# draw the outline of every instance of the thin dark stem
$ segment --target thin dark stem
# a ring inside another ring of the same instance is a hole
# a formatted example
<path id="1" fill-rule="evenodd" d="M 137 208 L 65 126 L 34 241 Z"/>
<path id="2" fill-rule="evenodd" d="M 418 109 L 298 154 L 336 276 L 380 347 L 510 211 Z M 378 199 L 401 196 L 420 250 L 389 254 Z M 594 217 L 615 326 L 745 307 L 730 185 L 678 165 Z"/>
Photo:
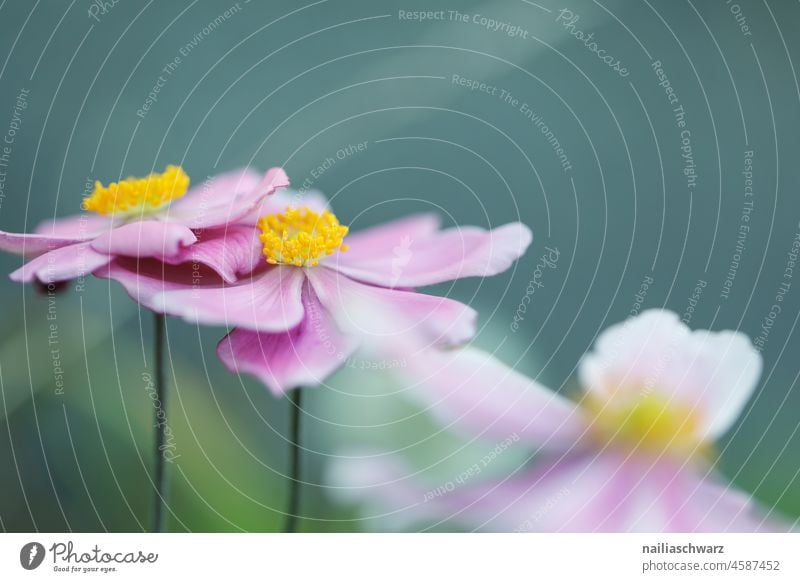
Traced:
<path id="1" fill-rule="evenodd" d="M 165 444 L 167 423 L 166 418 L 166 388 L 164 358 L 165 315 L 155 313 L 154 318 L 154 384 L 160 408 L 155 409 L 156 416 L 155 421 L 154 477 L 155 487 L 153 505 L 153 519 L 152 523 L 153 531 L 159 533 L 165 531 L 166 517 L 164 509 L 167 501 L 167 486 L 165 468 L 164 445 Z"/>
<path id="2" fill-rule="evenodd" d="M 284 532 L 293 533 L 297 531 L 301 488 L 300 469 L 300 452 L 301 448 L 300 439 L 300 420 L 302 409 L 302 389 L 298 388 L 291 392 L 290 431 L 290 462 L 289 470 L 290 486 L 286 522 Z"/>

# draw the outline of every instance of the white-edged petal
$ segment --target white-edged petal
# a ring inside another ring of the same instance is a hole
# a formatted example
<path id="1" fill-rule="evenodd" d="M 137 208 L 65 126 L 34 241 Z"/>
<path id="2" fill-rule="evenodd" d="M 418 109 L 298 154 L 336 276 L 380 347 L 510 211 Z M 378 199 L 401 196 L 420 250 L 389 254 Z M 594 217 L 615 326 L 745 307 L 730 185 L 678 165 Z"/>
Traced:
<path id="1" fill-rule="evenodd" d="M 620 397 L 635 398 L 639 395 L 658 393 L 668 402 L 688 408 L 700 419 L 703 439 L 712 440 L 723 434 L 737 418 L 756 387 L 762 368 L 761 356 L 743 333 L 729 331 L 691 331 L 674 313 L 663 310 L 650 310 L 605 330 L 599 337 L 594 348 L 580 363 L 579 374 L 585 390 L 601 398 Z"/>

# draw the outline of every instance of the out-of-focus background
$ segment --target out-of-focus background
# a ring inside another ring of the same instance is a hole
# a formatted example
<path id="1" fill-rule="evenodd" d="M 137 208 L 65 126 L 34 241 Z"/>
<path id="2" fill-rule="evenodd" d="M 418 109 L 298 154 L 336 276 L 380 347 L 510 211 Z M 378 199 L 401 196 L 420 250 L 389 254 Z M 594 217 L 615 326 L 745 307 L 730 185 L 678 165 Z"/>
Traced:
<path id="1" fill-rule="evenodd" d="M 739 422 L 720 444 L 719 472 L 735 485 L 792 520 L 800 516 L 800 395 L 797 389 L 800 283 L 785 277 L 793 242 L 800 232 L 800 87 L 797 82 L 799 3 L 740 0 L 733 2 L 574 0 L 566 7 L 549 0 L 455 1 L 187 1 L 175 2 L 12 0 L 0 3 L 0 140 L 0 230 L 31 231 L 39 222 L 78 212 L 88 184 L 182 165 L 197 184 L 213 173 L 243 166 L 284 166 L 297 187 L 318 189 L 330 196 L 339 219 L 357 229 L 415 211 L 437 211 L 447 224 L 496 225 L 522 219 L 536 237 L 527 255 L 508 273 L 485 280 L 466 280 L 432 290 L 470 303 L 481 313 L 477 346 L 493 349 L 502 342 L 501 359 L 557 390 L 575 389 L 575 365 L 602 329 L 643 308 L 664 306 L 691 317 L 691 327 L 741 330 L 761 342 L 765 365 L 762 382 Z M 2 276 L 0 280 L 0 529 L 8 531 L 138 531 L 149 527 L 152 456 L 152 405 L 141 377 L 150 370 L 151 317 L 109 281 L 89 279 L 51 300 Z M 286 502 L 288 400 L 272 397 L 255 379 L 229 375 L 213 352 L 225 330 L 168 322 L 170 395 L 168 416 L 178 457 L 169 467 L 172 490 L 169 523 L 172 531 L 274 531 L 280 527 Z M 303 531 L 357 531 L 375 527 L 372 518 L 329 493 L 324 478 L 330 461 L 353 446 L 403 454 L 433 481 L 454 474 L 493 445 L 448 433 L 399 391 L 388 374 L 365 370 L 354 359 L 323 388 L 306 393 Z M 517 332 L 510 325 L 546 246 L 560 251 L 558 263 L 540 273 L 540 286 Z M 582 30 L 620 66 L 607 65 L 574 31 Z M 745 159 L 752 155 L 753 198 L 745 198 Z M 508 452 L 494 470 L 513 468 L 528 457 Z M 0 273 L 9 273 L 22 263 L 18 257 L 2 255 Z M 413 12 L 438 11 L 422 21 Z"/>

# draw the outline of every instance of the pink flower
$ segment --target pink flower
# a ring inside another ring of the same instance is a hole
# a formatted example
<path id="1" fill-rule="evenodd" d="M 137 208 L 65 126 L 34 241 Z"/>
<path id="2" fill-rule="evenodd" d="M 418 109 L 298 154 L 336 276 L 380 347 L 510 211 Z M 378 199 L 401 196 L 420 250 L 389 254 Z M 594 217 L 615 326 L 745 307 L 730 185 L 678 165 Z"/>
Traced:
<path id="1" fill-rule="evenodd" d="M 332 475 L 336 485 L 349 487 L 350 496 L 397 515 L 407 524 L 451 519 L 475 528 L 504 531 L 629 532 L 748 532 L 786 528 L 759 511 L 748 497 L 720 479 L 714 472 L 714 442 L 732 426 L 756 387 L 762 368 L 761 357 L 742 333 L 691 331 L 671 312 L 652 310 L 606 330 L 580 364 L 579 375 L 585 393 L 573 402 L 507 367 L 486 353 L 470 348 L 432 355 L 420 371 L 419 395 L 448 426 L 499 444 L 493 451 L 500 456 L 509 446 L 527 446 L 536 462 L 501 478 L 476 476 L 446 486 L 409 479 L 407 468 L 383 457 L 375 463 L 362 459 L 340 460 Z M 491 474 L 485 462 L 478 473 Z"/>
<path id="2" fill-rule="evenodd" d="M 318 195 L 304 197 L 284 191 L 264 202 L 254 235 L 226 241 L 226 254 L 239 264 L 258 260 L 259 266 L 235 284 L 210 276 L 195 277 L 188 269 L 171 270 L 165 277 L 157 261 L 116 260 L 101 275 L 120 281 L 135 300 L 151 309 L 201 324 L 230 326 L 236 328 L 218 345 L 218 355 L 232 372 L 254 374 L 277 395 L 296 387 L 319 384 L 354 352 L 366 336 L 377 341 L 403 333 L 408 328 L 416 328 L 428 343 L 461 343 L 473 336 L 476 314 L 471 308 L 453 300 L 416 292 L 413 288 L 471 276 L 489 276 L 508 269 L 532 241 L 529 228 L 517 222 L 489 231 L 474 227 L 440 230 L 439 218 L 425 213 L 350 234 Z"/>
<path id="3" fill-rule="evenodd" d="M 45 222 L 37 227 L 34 234 L 15 234 L 0 231 L 0 249 L 25 256 L 29 261 L 10 275 L 17 282 L 39 281 L 46 284 L 81 277 L 107 264 L 115 257 L 156 258 L 167 263 L 176 264 L 186 261 L 188 247 L 196 244 L 207 249 L 222 245 L 225 238 L 245 236 L 242 227 L 232 225 L 255 210 L 264 197 L 288 185 L 288 178 L 281 168 L 273 168 L 263 177 L 248 169 L 225 173 L 212 178 L 200 186 L 188 190 L 189 178 L 180 167 L 169 166 L 165 172 L 138 179 L 130 178 L 105 187 L 97 181 L 93 194 L 84 200 L 84 209 L 91 213 Z M 228 280 L 234 280 L 237 267 L 249 272 L 249 266 L 221 264 L 216 253 L 197 248 L 194 253 L 202 256 L 206 263 Z M 198 233 L 203 231 L 202 241 L 198 242 Z"/>

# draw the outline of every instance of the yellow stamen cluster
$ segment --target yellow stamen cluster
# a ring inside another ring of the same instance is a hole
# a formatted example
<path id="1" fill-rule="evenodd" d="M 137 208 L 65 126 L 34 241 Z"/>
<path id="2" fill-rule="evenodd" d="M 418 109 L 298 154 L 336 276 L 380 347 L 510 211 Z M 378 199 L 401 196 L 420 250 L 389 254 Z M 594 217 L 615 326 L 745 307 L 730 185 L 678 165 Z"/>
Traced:
<path id="1" fill-rule="evenodd" d="M 651 392 L 631 395 L 620 402 L 621 395 L 614 395 L 607 401 L 588 395 L 581 404 L 593 415 L 592 429 L 596 436 L 609 443 L 623 443 L 636 449 L 642 449 L 656 454 L 670 453 L 685 457 L 699 456 L 706 457 L 710 456 L 711 450 L 708 444 L 704 443 L 700 430 L 701 424 L 697 412 L 690 407 L 666 398 L 658 393 Z"/>
<path id="2" fill-rule="evenodd" d="M 335 215 L 326 209 L 319 213 L 307 208 L 298 209 L 289 207 L 285 212 L 262 217 L 258 224 L 262 231 L 260 239 L 263 244 L 263 252 L 268 263 L 292 265 L 299 267 L 308 266 L 316 266 L 321 258 L 332 254 L 336 251 L 347 251 L 347 246 L 342 243 L 350 228 L 341 225 Z"/>
<path id="3" fill-rule="evenodd" d="M 111 183 L 105 188 L 100 181 L 95 182 L 94 192 L 83 200 L 83 206 L 85 210 L 104 215 L 124 215 L 147 214 L 156 210 L 183 196 L 188 190 L 190 179 L 180 166 L 169 165 L 163 173 L 153 173 L 143 178 L 128 178 L 117 183 Z"/>

